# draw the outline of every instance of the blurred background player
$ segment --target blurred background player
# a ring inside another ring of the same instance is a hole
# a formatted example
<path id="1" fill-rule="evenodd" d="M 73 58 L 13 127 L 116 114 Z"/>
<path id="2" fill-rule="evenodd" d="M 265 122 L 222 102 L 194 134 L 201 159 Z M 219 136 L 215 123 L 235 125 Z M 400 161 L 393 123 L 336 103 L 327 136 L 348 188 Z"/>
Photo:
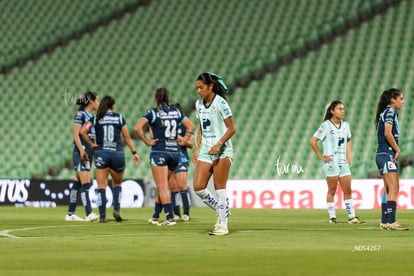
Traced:
<path id="1" fill-rule="evenodd" d="M 224 94 L 229 90 L 223 81 L 222 77 L 216 74 L 206 72 L 199 75 L 196 80 L 196 85 L 197 91 L 200 97 L 195 103 L 196 115 L 199 120 L 199 127 L 197 133 L 196 144 L 192 159 L 195 165 L 195 171 L 193 183 L 195 192 L 202 200 L 205 204 L 215 210 L 218 217 L 217 221 L 209 233 L 211 235 L 228 235 L 229 199 L 227 193 L 226 187 L 231 165 L 233 158 L 233 147 L 230 139 L 236 133 L 236 128 L 233 121 L 232 112 Z M 215 191 L 218 199 L 206 188 L 211 177 L 213 176 Z"/>
<path id="2" fill-rule="evenodd" d="M 378 145 L 376 155 L 376 163 L 380 173 L 383 177 L 384 187 L 386 194 L 386 206 L 382 203 L 382 221 L 380 225 L 380 229 L 399 230 L 408 230 L 408 228 L 399 224 L 396 220 L 397 201 L 399 189 L 398 160 L 400 156 L 400 149 L 398 144 L 399 140 L 399 126 L 397 110 L 401 109 L 404 104 L 404 99 L 403 94 L 400 90 L 393 88 L 385 91 L 381 94 L 377 107 L 375 120 L 375 124 L 377 131 L 377 135 Z"/>
<path id="3" fill-rule="evenodd" d="M 169 105 L 169 91 L 165 88 L 156 88 L 154 100 L 157 106 L 149 110 L 138 121 L 135 127 L 135 130 L 140 138 L 146 145 L 151 147 L 150 158 L 150 166 L 154 181 L 156 185 L 157 189 L 158 202 L 156 202 L 153 219 L 153 224 L 157 224 L 161 226 L 171 226 L 176 224 L 171 203 L 171 197 L 169 187 L 169 179 L 178 165 L 180 151 L 177 139 L 178 126 L 182 123 L 187 129 L 185 134 L 183 143 L 187 143 L 187 140 L 192 138 L 194 127 L 193 123 L 175 107 Z M 160 213 L 163 208 L 167 219 L 162 223 L 158 223 L 159 218 L 155 215 Z M 148 124 L 152 132 L 152 136 L 149 141 L 144 132 L 144 129 Z"/>
<path id="4" fill-rule="evenodd" d="M 134 161 L 137 165 L 140 161 L 129 133 L 126 121 L 123 115 L 114 112 L 115 108 L 115 99 L 111 96 L 105 96 L 100 103 L 96 116 L 84 124 L 80 132 L 82 136 L 89 145 L 95 149 L 95 174 L 98 187 L 98 203 L 100 216 L 99 221 L 104 223 L 107 222 L 106 213 L 106 190 L 108 183 L 108 177 L 110 173 L 112 177 L 113 203 L 113 216 L 118 223 L 123 220 L 120 214 L 120 205 L 122 194 L 122 189 L 121 185 L 123 178 L 125 167 L 125 157 L 121 141 L 121 133 L 124 138 L 126 143 L 131 150 Z M 96 143 L 92 142 L 87 135 L 88 131 L 94 126 L 96 135 Z"/>
<path id="5" fill-rule="evenodd" d="M 175 219 L 177 220 L 190 221 L 190 197 L 187 185 L 189 162 L 189 157 L 187 148 L 193 148 L 193 139 L 184 139 L 186 131 L 186 127 L 182 124 L 180 124 L 177 134 L 177 141 L 180 146 L 180 154 L 179 161 L 177 167 L 174 172 L 171 176 L 169 181 L 169 185 L 171 190 L 171 198 Z M 184 112 L 180 104 L 176 103 L 177 104 L 172 105 L 180 110 L 184 115 Z M 182 203 L 183 209 L 183 214 L 181 217 L 179 201 Z"/>
<path id="6" fill-rule="evenodd" d="M 95 221 L 99 218 L 94 212 L 93 214 L 89 194 L 89 190 L 91 186 L 91 181 L 90 170 L 93 157 L 93 150 L 80 135 L 80 129 L 92 116 L 92 112 L 98 108 L 99 102 L 97 94 L 93 92 L 88 91 L 76 101 L 76 104 L 80 106 L 78 111 L 75 115 L 73 122 L 73 139 L 74 143 L 73 150 L 73 159 L 75 174 L 75 180 L 70 190 L 70 196 L 68 210 L 65 220 L 68 221 Z M 84 219 L 75 214 L 76 211 L 77 199 L 79 188 L 80 190 L 82 203 L 85 209 L 86 218 Z M 95 132 L 93 128 L 87 133 L 91 140 L 95 141 Z"/>
<path id="7" fill-rule="evenodd" d="M 356 216 L 352 198 L 351 179 L 351 173 L 350 168 L 352 152 L 351 136 L 351 132 L 349 124 L 343 120 L 345 113 L 345 108 L 343 103 L 339 101 L 331 102 L 326 111 L 323 122 L 310 140 L 310 144 L 313 150 L 322 161 L 328 187 L 327 198 L 327 206 L 329 217 L 329 223 L 337 224 L 334 198 L 337 189 L 338 181 L 342 188 L 345 206 L 348 216 L 348 223 L 353 224 L 358 224 L 365 223 Z M 318 141 L 322 141 L 323 153 L 319 152 Z"/>

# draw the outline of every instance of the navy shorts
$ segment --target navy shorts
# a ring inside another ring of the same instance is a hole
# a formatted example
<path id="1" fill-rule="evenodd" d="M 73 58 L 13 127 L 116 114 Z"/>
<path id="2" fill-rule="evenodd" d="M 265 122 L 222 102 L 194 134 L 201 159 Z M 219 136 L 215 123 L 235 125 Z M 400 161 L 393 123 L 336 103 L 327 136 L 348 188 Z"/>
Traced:
<path id="1" fill-rule="evenodd" d="M 86 161 L 81 160 L 80 153 L 76 151 L 73 152 L 73 156 L 74 170 L 77 172 L 85 171 L 89 172 L 91 168 L 91 163 L 93 159 L 93 157 L 92 155 L 88 155 L 88 160 Z"/>
<path id="2" fill-rule="evenodd" d="M 150 155 L 150 165 L 153 166 L 168 166 L 168 170 L 174 171 L 176 168 L 179 162 L 179 156 L 180 158 L 179 152 L 162 152 L 159 151 L 155 152 L 151 152 Z"/>
<path id="3" fill-rule="evenodd" d="M 376 156 L 376 163 L 380 173 L 382 175 L 393 172 L 398 172 L 398 165 L 392 161 L 394 157 L 393 156 L 392 154 L 384 153 L 377 153 Z"/>
<path id="4" fill-rule="evenodd" d="M 117 172 L 121 172 L 124 171 L 125 167 L 125 159 L 124 152 L 122 151 L 108 151 L 99 150 L 95 151 L 95 158 L 94 163 L 96 168 L 99 169 L 104 169 L 109 168 Z"/>

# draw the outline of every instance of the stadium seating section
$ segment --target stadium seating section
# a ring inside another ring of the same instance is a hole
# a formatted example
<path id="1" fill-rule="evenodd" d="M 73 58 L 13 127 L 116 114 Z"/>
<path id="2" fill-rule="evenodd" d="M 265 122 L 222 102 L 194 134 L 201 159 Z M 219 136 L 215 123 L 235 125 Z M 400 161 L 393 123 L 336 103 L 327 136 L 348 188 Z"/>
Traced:
<path id="1" fill-rule="evenodd" d="M 228 99 L 233 110 L 237 133 L 234 137 L 235 158 L 230 177 L 236 179 L 318 179 L 324 178 L 320 163 L 310 148 L 308 141 L 322 121 L 326 106 L 332 100 L 339 99 L 345 103 L 347 120 L 351 126 L 353 137 L 353 178 L 365 178 L 377 169 L 374 161 L 376 142 L 373 122 L 379 93 L 391 87 L 397 87 L 405 92 L 406 104 L 400 112 L 402 149 L 409 164 L 414 150 L 413 103 L 412 99 L 414 68 L 414 1 L 382 0 L 353 1 L 331 0 L 308 1 L 300 0 L 214 0 L 150 1 L 131 12 L 125 12 L 127 7 L 141 1 L 81 0 L 49 1 L 0 1 L 2 13 L 0 67 L 12 69 L 0 75 L 0 89 L 2 99 L 0 153 L 0 177 L 36 177 L 66 179 L 74 177 L 71 167 L 72 139 L 72 120 L 77 108 L 73 102 L 87 90 L 96 91 L 101 97 L 110 93 L 116 100 L 116 111 L 125 115 L 131 133 L 136 122 L 145 111 L 153 106 L 153 95 L 157 87 L 165 85 L 171 92 L 171 102 L 180 102 L 186 109 L 191 119 L 196 122 L 192 107 L 197 95 L 194 82 L 198 74 L 204 71 L 212 71 L 221 74 L 232 89 Z M 135 167 L 127 149 L 126 178 L 151 178 L 148 161 L 149 149 L 140 141 L 134 140 L 143 163 Z M 414 177 L 414 171 L 410 165 L 402 171 L 402 178 Z M 97 22 L 101 24 L 89 31 L 84 30 Z M 194 166 L 189 166 L 191 180 Z"/>

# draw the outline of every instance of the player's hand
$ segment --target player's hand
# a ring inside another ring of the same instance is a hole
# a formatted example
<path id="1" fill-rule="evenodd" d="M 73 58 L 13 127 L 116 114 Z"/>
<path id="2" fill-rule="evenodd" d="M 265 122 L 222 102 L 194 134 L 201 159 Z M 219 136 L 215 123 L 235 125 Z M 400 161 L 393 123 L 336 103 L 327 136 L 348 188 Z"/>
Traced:
<path id="1" fill-rule="evenodd" d="M 152 139 L 147 142 L 146 143 L 147 146 L 153 146 L 157 143 L 158 139 Z"/>
<path id="2" fill-rule="evenodd" d="M 89 158 L 85 151 L 82 150 L 80 153 L 80 157 L 83 162 L 90 160 L 89 159 Z"/>
<path id="3" fill-rule="evenodd" d="M 393 159 L 393 163 L 397 163 L 400 155 L 400 151 L 398 149 L 398 152 L 397 150 Z"/>
<path id="4" fill-rule="evenodd" d="M 197 163 L 198 159 L 199 152 L 197 147 L 195 150 L 194 148 L 192 159 L 192 163 L 195 164 Z"/>
<path id="5" fill-rule="evenodd" d="M 326 161 L 324 162 L 329 162 L 333 160 L 332 157 L 333 156 L 322 155 L 321 158 L 321 160 Z"/>
<path id="6" fill-rule="evenodd" d="M 220 152 L 221 146 L 220 144 L 216 144 L 212 147 L 211 147 L 208 153 L 210 155 L 215 155 L 219 153 Z"/>
<path id="7" fill-rule="evenodd" d="M 135 164 L 139 164 L 140 163 L 140 159 L 138 155 L 137 154 L 133 154 L 133 159 Z"/>

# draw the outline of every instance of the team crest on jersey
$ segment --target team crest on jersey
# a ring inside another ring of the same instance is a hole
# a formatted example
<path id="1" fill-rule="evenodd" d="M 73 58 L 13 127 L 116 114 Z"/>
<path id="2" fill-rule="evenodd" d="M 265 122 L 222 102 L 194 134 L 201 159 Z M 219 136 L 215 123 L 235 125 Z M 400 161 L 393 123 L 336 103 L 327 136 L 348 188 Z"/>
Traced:
<path id="1" fill-rule="evenodd" d="M 217 111 L 215 106 L 212 106 L 211 111 L 212 114 L 216 114 L 217 112 Z"/>

